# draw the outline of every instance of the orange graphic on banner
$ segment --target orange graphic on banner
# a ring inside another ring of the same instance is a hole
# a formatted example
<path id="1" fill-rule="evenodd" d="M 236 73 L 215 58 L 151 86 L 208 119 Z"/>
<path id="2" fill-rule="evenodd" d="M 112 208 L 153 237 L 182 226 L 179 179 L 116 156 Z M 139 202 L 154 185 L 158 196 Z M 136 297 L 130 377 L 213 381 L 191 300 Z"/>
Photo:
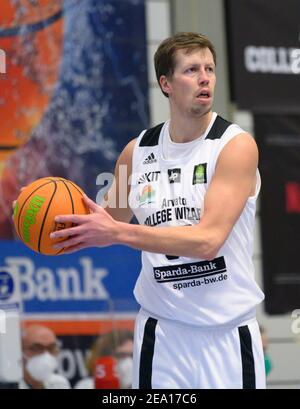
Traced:
<path id="1" fill-rule="evenodd" d="M 50 101 L 58 76 L 62 50 L 63 34 L 63 22 L 61 10 L 63 0 L 41 0 L 34 2 L 27 0 L 1 0 L 0 27 L 0 49 L 6 53 L 6 73 L 0 76 L 0 87 L 1 91 L 0 100 L 0 164 L 18 147 L 25 144 L 34 128 L 39 124 Z M 0 174 L 3 163 L 0 169 Z"/>
<path id="2" fill-rule="evenodd" d="M 24 327 L 34 324 L 39 324 L 44 325 L 54 331 L 56 335 L 91 335 L 107 333 L 116 329 L 131 330 L 133 331 L 134 327 L 134 319 L 130 319 L 102 320 L 84 320 L 80 321 L 56 320 L 58 321 L 50 320 L 34 320 L 24 319 L 22 323 Z"/>

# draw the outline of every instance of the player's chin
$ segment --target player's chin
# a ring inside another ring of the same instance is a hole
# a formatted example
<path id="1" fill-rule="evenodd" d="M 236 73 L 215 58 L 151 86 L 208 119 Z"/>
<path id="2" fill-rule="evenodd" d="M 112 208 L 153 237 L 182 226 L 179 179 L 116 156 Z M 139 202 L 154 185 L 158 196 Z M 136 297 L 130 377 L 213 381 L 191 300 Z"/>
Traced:
<path id="1" fill-rule="evenodd" d="M 212 105 L 200 104 L 202 105 L 198 104 L 200 105 L 194 105 L 191 110 L 192 115 L 199 117 L 201 117 L 207 114 L 211 111 Z"/>

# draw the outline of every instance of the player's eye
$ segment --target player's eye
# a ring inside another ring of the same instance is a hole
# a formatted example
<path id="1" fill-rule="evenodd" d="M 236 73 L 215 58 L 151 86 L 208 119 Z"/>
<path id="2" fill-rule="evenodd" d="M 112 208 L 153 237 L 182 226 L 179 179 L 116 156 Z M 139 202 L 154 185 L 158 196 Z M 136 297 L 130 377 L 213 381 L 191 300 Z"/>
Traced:
<path id="1" fill-rule="evenodd" d="M 215 67 L 210 66 L 206 67 L 206 70 L 211 73 L 214 73 L 215 69 L 213 68 Z"/>
<path id="2" fill-rule="evenodd" d="M 190 67 L 186 69 L 186 73 L 191 73 L 196 72 L 197 68 L 196 70 L 196 67 Z"/>

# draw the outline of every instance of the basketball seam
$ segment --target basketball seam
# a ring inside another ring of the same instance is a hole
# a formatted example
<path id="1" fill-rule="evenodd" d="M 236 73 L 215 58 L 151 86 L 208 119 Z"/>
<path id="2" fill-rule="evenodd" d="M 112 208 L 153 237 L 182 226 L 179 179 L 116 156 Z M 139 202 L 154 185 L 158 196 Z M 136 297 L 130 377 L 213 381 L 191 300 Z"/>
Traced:
<path id="1" fill-rule="evenodd" d="M 39 189 L 52 182 L 51 179 L 50 181 L 44 184 L 39 186 L 32 192 L 29 195 L 23 202 L 23 204 L 19 211 L 18 219 L 18 223 L 17 230 L 20 237 L 23 240 L 20 230 L 20 222 L 21 216 L 23 209 L 26 204 L 26 203 L 33 194 Z"/>
<path id="2" fill-rule="evenodd" d="M 74 214 L 74 203 L 73 198 L 71 192 L 69 188 L 65 182 L 66 181 L 62 181 L 68 191 L 70 197 L 72 208 L 72 214 Z"/>
<path id="3" fill-rule="evenodd" d="M 55 193 L 57 189 L 57 186 L 56 181 L 52 180 L 52 181 L 55 185 L 55 187 L 51 198 L 49 202 L 46 210 L 45 213 L 41 226 L 40 234 L 39 235 L 38 248 L 38 252 L 41 253 L 40 249 L 41 245 L 41 239 L 44 226 L 47 215 L 51 204 L 54 197 Z"/>
<path id="4" fill-rule="evenodd" d="M 77 185 L 72 182 L 68 180 L 67 182 L 71 184 L 81 195 L 82 193 L 82 191 L 76 186 Z"/>

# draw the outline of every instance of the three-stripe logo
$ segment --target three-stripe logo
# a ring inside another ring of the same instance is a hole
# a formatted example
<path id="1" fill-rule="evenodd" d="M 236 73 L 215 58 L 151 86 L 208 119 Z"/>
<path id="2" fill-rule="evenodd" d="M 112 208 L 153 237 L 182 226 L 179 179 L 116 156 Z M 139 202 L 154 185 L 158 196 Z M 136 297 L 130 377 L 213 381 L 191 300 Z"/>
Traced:
<path id="1" fill-rule="evenodd" d="M 144 165 L 155 163 L 157 162 L 157 161 L 153 152 L 148 156 L 147 156 L 143 162 Z"/>

